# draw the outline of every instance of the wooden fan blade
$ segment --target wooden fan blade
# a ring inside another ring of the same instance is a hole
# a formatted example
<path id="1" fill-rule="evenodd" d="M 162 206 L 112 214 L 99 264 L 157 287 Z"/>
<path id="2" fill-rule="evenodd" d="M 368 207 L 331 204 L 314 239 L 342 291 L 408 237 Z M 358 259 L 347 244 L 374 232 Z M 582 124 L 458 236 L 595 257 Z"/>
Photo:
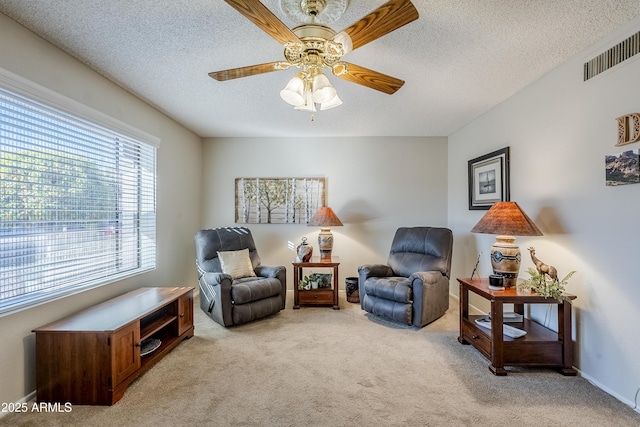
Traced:
<path id="1" fill-rule="evenodd" d="M 277 61 L 273 62 L 237 68 L 219 71 L 209 73 L 209 76 L 218 81 L 224 81 L 244 77 L 256 75 L 284 69 L 277 67 L 282 65 L 282 62 Z"/>
<path id="2" fill-rule="evenodd" d="M 333 67 L 334 75 L 345 80 L 371 88 L 388 94 L 392 94 L 402 87 L 405 81 L 359 66 L 350 63 L 340 62 Z"/>
<path id="3" fill-rule="evenodd" d="M 282 44 L 289 42 L 300 42 L 299 38 L 262 3 L 258 0 L 225 0 L 225 2 L 231 6 L 248 19 L 276 40 Z"/>
<path id="4" fill-rule="evenodd" d="M 348 34 L 352 42 L 352 51 L 401 27 L 419 18 L 418 12 L 410 0 L 391 0 L 342 31 Z"/>

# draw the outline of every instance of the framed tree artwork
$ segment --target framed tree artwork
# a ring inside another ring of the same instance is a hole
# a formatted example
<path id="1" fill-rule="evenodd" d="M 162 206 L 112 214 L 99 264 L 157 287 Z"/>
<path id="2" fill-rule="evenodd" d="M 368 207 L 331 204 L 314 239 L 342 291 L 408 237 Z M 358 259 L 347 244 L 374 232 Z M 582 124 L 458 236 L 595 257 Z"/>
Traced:
<path id="1" fill-rule="evenodd" d="M 299 178 L 235 178 L 235 223 L 298 224 L 307 224 L 319 208 L 325 206 L 325 178 L 301 177 Z"/>
<path id="2" fill-rule="evenodd" d="M 488 210 L 495 202 L 502 201 L 510 201 L 510 195 L 509 170 L 510 165 L 509 154 L 509 146 L 501 149 L 473 159 L 468 161 L 468 176 L 469 210 Z"/>

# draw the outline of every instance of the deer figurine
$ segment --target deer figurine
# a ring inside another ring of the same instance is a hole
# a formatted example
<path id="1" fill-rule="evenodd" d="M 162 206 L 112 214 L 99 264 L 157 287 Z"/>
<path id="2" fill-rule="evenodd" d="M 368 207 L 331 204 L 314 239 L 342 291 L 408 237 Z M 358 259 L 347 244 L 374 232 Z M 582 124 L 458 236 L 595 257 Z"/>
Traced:
<path id="1" fill-rule="evenodd" d="M 532 260 L 534 263 L 539 274 L 543 276 L 547 275 L 554 280 L 558 280 L 556 268 L 550 265 L 544 263 L 535 256 L 535 247 L 529 247 L 528 249 L 530 253 Z"/>

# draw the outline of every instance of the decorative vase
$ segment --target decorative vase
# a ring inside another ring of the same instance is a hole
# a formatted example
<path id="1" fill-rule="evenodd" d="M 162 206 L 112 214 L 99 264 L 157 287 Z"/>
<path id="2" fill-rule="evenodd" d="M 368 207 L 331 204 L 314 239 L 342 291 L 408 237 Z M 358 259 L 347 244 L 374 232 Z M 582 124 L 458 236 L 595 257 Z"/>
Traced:
<path id="1" fill-rule="evenodd" d="M 516 286 L 521 260 L 521 253 L 519 247 L 515 243 L 515 237 L 509 236 L 497 236 L 496 241 L 493 245 L 491 251 L 491 262 L 494 274 L 504 276 L 504 288 L 510 288 Z"/>
<path id="2" fill-rule="evenodd" d="M 331 260 L 331 257 L 333 245 L 333 236 L 329 228 L 321 228 L 318 238 L 318 242 L 321 255 L 321 259 L 326 260 Z"/>
<path id="3" fill-rule="evenodd" d="M 313 251 L 312 246 L 307 243 L 307 238 L 303 236 L 301 244 L 298 245 L 296 249 L 297 256 L 296 258 L 296 262 L 308 262 L 311 258 Z"/>

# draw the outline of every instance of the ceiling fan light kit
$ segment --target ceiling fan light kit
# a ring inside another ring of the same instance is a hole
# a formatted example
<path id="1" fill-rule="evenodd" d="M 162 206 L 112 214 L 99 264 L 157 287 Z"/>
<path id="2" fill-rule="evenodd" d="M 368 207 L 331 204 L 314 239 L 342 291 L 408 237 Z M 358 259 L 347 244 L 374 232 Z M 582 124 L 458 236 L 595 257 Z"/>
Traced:
<path id="1" fill-rule="evenodd" d="M 329 101 L 334 98 L 337 94 L 336 90 L 331 84 L 328 78 L 323 74 L 319 74 L 314 78 L 312 86 L 313 100 L 316 103 L 321 104 Z"/>
<path id="2" fill-rule="evenodd" d="M 322 111 L 326 110 L 342 105 L 342 102 L 336 93 L 336 96 L 331 99 L 330 101 L 322 103 L 320 109 Z"/>
<path id="3" fill-rule="evenodd" d="M 280 95 L 283 100 L 292 106 L 296 106 L 300 105 L 304 103 L 304 84 L 303 80 L 299 77 L 295 75 L 288 83 L 285 88 L 280 91 Z"/>
<path id="4" fill-rule="evenodd" d="M 316 111 L 314 104 L 321 104 L 320 109 L 325 110 L 332 107 L 321 108 L 323 103 L 327 103 L 337 96 L 336 90 L 331 84 L 329 80 L 323 73 L 323 68 L 332 69 L 344 53 L 342 45 L 332 40 L 335 33 L 331 28 L 311 23 L 292 28 L 293 33 L 299 38 L 300 42 L 287 42 L 284 46 L 284 54 L 288 66 L 294 66 L 300 69 L 298 75 L 292 78 L 280 94 L 283 100 L 292 105 L 299 111 L 312 112 Z M 290 93 L 291 89 L 296 91 L 295 96 Z M 300 81 L 302 81 L 302 93 L 300 93 Z M 338 102 L 331 105 L 338 106 Z"/>
<path id="5" fill-rule="evenodd" d="M 341 61 L 344 55 L 417 19 L 419 14 L 410 0 L 390 0 L 339 33 L 319 22 L 332 22 L 339 18 L 346 8 L 348 0 L 280 0 L 281 9 L 287 16 L 306 23 L 290 29 L 259 0 L 224 0 L 231 6 L 284 46 L 284 56 L 286 60 L 208 73 L 214 80 L 222 81 L 287 69 L 293 66 L 299 69 L 298 74 L 292 78 L 280 92 L 281 98 L 297 110 L 316 112 L 316 103 L 321 111 L 341 105 L 341 101 L 323 70 L 328 68 L 335 77 L 392 95 L 405 83 L 401 80 L 360 66 Z M 300 18 L 300 12 L 306 19 Z"/>
<path id="6" fill-rule="evenodd" d="M 298 111 L 309 112 L 316 112 L 316 108 L 312 98 L 312 94 L 310 91 L 306 91 L 304 95 L 304 101 L 302 104 L 294 106 L 294 109 Z M 313 121 L 313 117 L 312 115 L 312 119 Z"/>

